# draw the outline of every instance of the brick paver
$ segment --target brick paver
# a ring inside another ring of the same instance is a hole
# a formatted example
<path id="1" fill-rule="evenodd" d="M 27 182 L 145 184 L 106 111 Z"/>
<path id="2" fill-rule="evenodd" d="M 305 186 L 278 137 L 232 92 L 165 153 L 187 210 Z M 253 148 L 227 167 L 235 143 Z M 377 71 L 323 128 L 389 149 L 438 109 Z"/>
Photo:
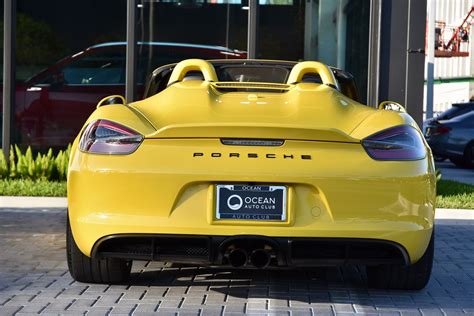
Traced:
<path id="1" fill-rule="evenodd" d="M 354 314 L 377 315 L 474 315 L 474 221 L 460 221 L 438 220 L 436 232 L 436 251 L 433 275 L 428 287 L 420 292 L 382 291 L 367 288 L 364 269 L 356 267 L 285 271 L 215 269 L 186 266 L 177 266 L 155 262 L 134 262 L 132 280 L 127 284 L 112 286 L 107 285 L 85 284 L 74 282 L 68 273 L 65 257 L 65 209 L 0 209 L 0 315 L 53 315 L 57 314 L 86 315 L 145 315 L 159 312 L 163 315 L 238 315 L 246 313 L 252 315 L 350 315 Z"/>

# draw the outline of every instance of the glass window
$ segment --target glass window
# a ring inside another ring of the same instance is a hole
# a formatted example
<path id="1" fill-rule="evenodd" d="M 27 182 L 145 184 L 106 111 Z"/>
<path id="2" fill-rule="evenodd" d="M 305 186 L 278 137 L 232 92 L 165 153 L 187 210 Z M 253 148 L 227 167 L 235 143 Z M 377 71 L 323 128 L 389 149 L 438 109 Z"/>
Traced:
<path id="1" fill-rule="evenodd" d="M 305 1 L 301 0 L 289 1 L 268 0 L 264 1 L 260 1 L 259 11 L 257 55 L 258 58 L 297 61 L 304 59 L 304 38 L 305 16 Z"/>
<path id="2" fill-rule="evenodd" d="M 230 56 L 245 56 L 242 52 L 230 50 L 224 47 L 205 45 L 189 44 L 185 43 L 163 42 L 145 42 L 139 44 L 138 48 L 139 52 L 138 71 L 137 79 L 139 84 L 143 84 L 145 80 L 151 73 L 155 69 L 161 66 L 168 64 L 176 63 L 182 60 L 191 58 L 208 59 L 226 59 Z"/>
<path id="3" fill-rule="evenodd" d="M 124 83 L 124 78 L 123 67 L 125 62 L 124 58 L 118 58 L 115 56 L 111 58 L 106 56 L 88 56 L 69 66 L 65 67 L 62 71 L 64 75 L 65 82 L 69 84 L 115 84 Z"/>
<path id="4" fill-rule="evenodd" d="M 16 66 L 17 76 L 15 109 L 13 114 L 12 141 L 24 148 L 30 146 L 35 150 L 61 149 L 65 147 L 74 140 L 86 120 L 96 108 L 98 101 L 107 96 L 115 94 L 124 95 L 126 22 L 126 0 L 85 0 L 79 1 L 45 0 L 39 1 L 17 0 L 17 45 Z"/>
<path id="5" fill-rule="evenodd" d="M 260 1 L 261 6 L 259 8 L 258 58 L 300 61 L 304 60 L 316 60 L 347 71 L 353 75 L 358 92 L 356 92 L 360 101 L 366 102 L 368 56 L 369 22 L 370 1 L 350 0 L 340 0 L 296 1 Z M 307 77 L 306 81 L 313 81 L 318 79 Z"/>
<path id="6" fill-rule="evenodd" d="M 474 103 L 466 103 L 462 104 L 452 104 L 452 107 L 445 111 L 439 114 L 436 118 L 438 120 L 448 120 L 450 119 L 468 112 L 474 111 Z"/>
<path id="7" fill-rule="evenodd" d="M 39 1 L 17 0 L 17 77 L 14 131 L 13 142 L 40 149 L 64 147 L 72 141 L 101 98 L 114 94 L 125 95 L 126 0 L 85 0 L 78 2 L 59 0 L 45 0 Z M 353 74 L 361 95 L 361 100 L 365 101 L 367 74 L 368 9 L 371 1 L 349 0 L 324 0 L 314 1 L 292 0 L 259 0 L 258 58 L 296 61 L 301 60 L 318 60 L 348 71 Z M 136 87 L 138 98 L 144 96 L 146 80 L 156 67 L 190 58 L 215 59 L 246 59 L 248 11 L 248 1 L 232 0 L 166 1 L 139 0 L 137 4 L 138 16 L 138 79 Z M 266 69 L 256 73 L 253 68 L 238 69 L 230 67 L 225 69 L 221 77 L 231 81 L 256 81 L 285 82 L 288 74 L 285 69 Z M 303 79 L 308 82 L 320 82 L 317 76 L 307 76 Z"/>
<path id="8" fill-rule="evenodd" d="M 351 0 L 353 1 L 348 1 L 342 12 L 343 16 L 341 18 L 345 19 L 346 28 L 345 29 L 345 45 L 344 63 L 340 65 L 354 76 L 361 98 L 364 103 L 367 101 L 367 80 L 369 36 L 369 27 L 370 1 L 363 1 Z"/>
<path id="9" fill-rule="evenodd" d="M 139 41 L 143 44 L 139 45 L 139 58 L 138 81 L 143 83 L 153 70 L 162 65 L 178 62 L 184 59 L 194 58 L 209 59 L 223 59 L 246 58 L 245 50 L 247 45 L 247 11 L 241 1 L 176 1 L 144 1 L 139 8 Z"/>
<path id="10" fill-rule="evenodd" d="M 100 51 L 102 52 L 87 54 L 82 54 L 74 59 L 75 60 L 63 67 L 48 77 L 43 83 L 53 83 L 59 80 L 63 80 L 64 84 L 75 85 L 113 84 L 124 84 L 125 80 L 125 55 L 111 51 Z"/>

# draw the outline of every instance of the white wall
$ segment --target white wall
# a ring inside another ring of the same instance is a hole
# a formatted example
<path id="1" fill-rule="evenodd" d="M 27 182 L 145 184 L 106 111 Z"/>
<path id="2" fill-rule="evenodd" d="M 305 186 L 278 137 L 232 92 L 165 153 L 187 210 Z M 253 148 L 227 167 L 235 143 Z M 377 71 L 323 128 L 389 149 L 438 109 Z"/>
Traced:
<path id="1" fill-rule="evenodd" d="M 470 53 L 469 57 L 435 58 L 434 79 L 465 78 L 474 77 L 474 24 L 471 28 L 470 40 L 469 47 L 465 44 Z M 469 101 L 470 97 L 474 95 L 474 83 L 471 83 L 467 82 L 445 83 L 438 83 L 434 85 L 434 111 L 437 112 L 447 109 L 452 103 Z M 471 8 L 474 4 L 474 0 L 436 0 L 436 20 L 446 22 L 446 42 L 450 35 L 447 30 L 453 27 L 459 26 Z M 426 85 L 425 88 L 425 103 L 424 105 L 426 109 Z"/>
<path id="2" fill-rule="evenodd" d="M 470 96 L 469 89 L 469 82 L 457 82 L 455 83 L 448 83 L 438 84 L 434 85 L 435 112 L 440 112 L 450 108 L 452 103 L 461 103 L 469 101 Z M 426 84 L 425 86 L 424 93 L 426 97 Z"/>

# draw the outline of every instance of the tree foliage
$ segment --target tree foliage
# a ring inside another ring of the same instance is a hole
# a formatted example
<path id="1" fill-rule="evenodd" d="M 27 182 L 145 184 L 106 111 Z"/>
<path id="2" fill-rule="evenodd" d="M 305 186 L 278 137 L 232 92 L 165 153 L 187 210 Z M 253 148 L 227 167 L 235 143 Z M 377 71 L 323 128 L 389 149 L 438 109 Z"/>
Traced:
<path id="1" fill-rule="evenodd" d="M 56 61 L 64 55 L 65 47 L 48 24 L 42 21 L 39 21 L 32 18 L 23 13 L 18 13 L 17 15 L 16 46 L 17 44 L 16 54 L 17 64 L 22 65 L 48 65 Z M 0 23 L 0 31 L 3 35 L 4 26 L 3 19 Z M 0 41 L 0 47 L 3 51 L 3 41 Z"/>

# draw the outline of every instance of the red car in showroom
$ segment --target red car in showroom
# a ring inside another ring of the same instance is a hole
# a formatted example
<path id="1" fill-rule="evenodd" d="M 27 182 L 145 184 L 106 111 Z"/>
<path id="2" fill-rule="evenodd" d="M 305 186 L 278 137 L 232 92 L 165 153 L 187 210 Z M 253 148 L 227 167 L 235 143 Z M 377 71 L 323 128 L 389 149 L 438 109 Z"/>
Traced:
<path id="1" fill-rule="evenodd" d="M 13 142 L 28 145 L 37 150 L 44 150 L 48 148 L 62 148 L 72 142 L 87 118 L 94 110 L 99 100 L 109 95 L 116 94 L 125 95 L 125 60 L 126 42 L 114 42 L 95 45 L 73 55 L 67 57 L 23 82 L 16 83 L 16 105 L 14 113 Z M 190 58 L 211 59 L 240 59 L 248 57 L 245 52 L 229 49 L 224 47 L 164 42 L 145 42 L 138 45 L 139 56 L 138 65 L 138 82 L 137 87 L 139 96 L 143 93 L 145 79 L 150 72 L 159 66 Z"/>

